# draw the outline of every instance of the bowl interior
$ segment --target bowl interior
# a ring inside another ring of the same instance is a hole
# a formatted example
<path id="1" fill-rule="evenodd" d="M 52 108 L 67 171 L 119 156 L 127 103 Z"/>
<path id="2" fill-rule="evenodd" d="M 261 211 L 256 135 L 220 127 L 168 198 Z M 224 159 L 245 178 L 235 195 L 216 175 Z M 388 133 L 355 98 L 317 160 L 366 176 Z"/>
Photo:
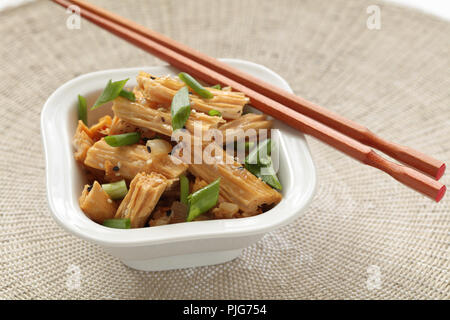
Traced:
<path id="1" fill-rule="evenodd" d="M 41 123 L 46 160 L 47 195 L 51 211 L 57 222 L 69 231 L 87 240 L 102 244 L 121 246 L 205 238 L 256 234 L 268 231 L 295 219 L 306 208 L 314 193 L 316 182 L 315 170 L 304 135 L 275 119 L 274 128 L 279 129 L 279 168 L 278 175 L 283 187 L 283 200 L 274 208 L 260 215 L 241 219 L 203 221 L 168 225 L 150 228 L 123 230 L 106 228 L 90 220 L 79 208 L 78 201 L 82 188 L 86 181 L 80 167 L 73 158 L 72 139 L 77 123 L 77 95 L 81 94 L 87 98 L 88 105 L 92 105 L 109 79 L 118 80 L 130 77 L 126 87 L 136 86 L 135 76 L 142 70 L 157 75 L 176 74 L 177 70 L 168 66 L 107 70 L 83 75 L 68 82 L 56 90 L 47 101 L 42 112 Z M 240 60 L 224 59 L 229 64 L 291 92 L 287 82 L 270 70 L 260 65 Z M 112 115 L 111 103 L 88 113 L 89 125 L 96 122 L 98 118 L 106 114 Z"/>

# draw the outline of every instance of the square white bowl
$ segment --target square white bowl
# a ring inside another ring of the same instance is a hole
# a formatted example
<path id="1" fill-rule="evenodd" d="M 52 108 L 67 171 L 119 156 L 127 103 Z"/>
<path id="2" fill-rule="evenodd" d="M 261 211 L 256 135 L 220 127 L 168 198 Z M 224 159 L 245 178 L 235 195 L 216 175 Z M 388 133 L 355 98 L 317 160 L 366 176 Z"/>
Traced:
<path id="1" fill-rule="evenodd" d="M 47 100 L 41 113 L 41 127 L 46 160 L 47 197 L 50 209 L 55 220 L 68 231 L 85 240 L 95 243 L 130 267 L 137 269 L 151 271 L 190 267 L 222 263 L 236 258 L 242 250 L 256 242 L 265 234 L 298 218 L 308 205 L 314 194 L 316 183 L 315 168 L 305 139 L 302 133 L 294 130 L 279 121 L 275 121 L 274 127 L 280 130 L 279 148 L 280 162 L 278 175 L 283 186 L 283 199 L 276 207 L 262 214 L 248 218 L 202 221 L 126 230 L 107 228 L 90 220 L 80 209 L 78 199 L 86 180 L 73 156 L 72 139 L 77 123 L 77 94 L 87 97 L 88 105 L 92 104 L 109 79 L 117 80 L 131 78 L 126 86 L 136 86 L 135 76 L 142 70 L 157 75 L 176 74 L 177 70 L 169 66 L 147 67 L 108 70 L 86 74 L 69 81 L 57 89 Z M 227 63 L 275 85 L 292 92 L 287 82 L 274 72 L 263 66 L 246 61 L 231 59 L 222 59 Z M 91 124 L 105 114 L 112 114 L 111 104 L 89 112 L 89 119 Z"/>

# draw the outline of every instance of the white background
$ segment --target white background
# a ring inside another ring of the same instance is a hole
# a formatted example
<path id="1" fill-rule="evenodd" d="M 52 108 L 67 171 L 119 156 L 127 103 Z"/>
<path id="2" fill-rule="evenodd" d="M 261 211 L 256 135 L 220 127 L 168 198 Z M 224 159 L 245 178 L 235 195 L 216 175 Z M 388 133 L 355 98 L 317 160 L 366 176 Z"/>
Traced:
<path id="1" fill-rule="evenodd" d="M 391 2 L 399 4 L 416 8 L 421 10 L 435 15 L 445 19 L 450 20 L 450 0 L 387 0 L 387 2 Z"/>

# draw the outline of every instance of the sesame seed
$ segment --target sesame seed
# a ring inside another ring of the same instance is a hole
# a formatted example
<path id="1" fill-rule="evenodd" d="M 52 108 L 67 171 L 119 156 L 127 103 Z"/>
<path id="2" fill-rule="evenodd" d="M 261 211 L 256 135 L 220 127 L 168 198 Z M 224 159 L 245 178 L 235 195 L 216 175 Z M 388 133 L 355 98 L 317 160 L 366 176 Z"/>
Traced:
<path id="1" fill-rule="evenodd" d="M 103 169 L 104 167 L 105 166 L 101 163 L 99 163 L 99 167 Z"/>
<path id="2" fill-rule="evenodd" d="M 113 171 L 119 171 L 120 168 L 118 166 L 114 166 L 113 169 Z"/>
<path id="3" fill-rule="evenodd" d="M 87 189 L 88 193 L 89 192 L 91 191 L 93 186 L 91 185 L 89 185 Z"/>
<path id="4" fill-rule="evenodd" d="M 149 77 L 153 80 L 157 79 L 155 77 L 151 76 Z"/>
<path id="5" fill-rule="evenodd" d="M 112 200 L 111 199 L 107 199 L 108 204 L 109 203 L 112 203 Z"/>
<path id="6" fill-rule="evenodd" d="M 172 211 L 173 210 L 168 210 L 167 212 L 166 210 L 166 215 L 169 216 L 171 215 Z"/>
<path id="7" fill-rule="evenodd" d="M 147 146 L 147 150 L 150 154 L 151 152 L 151 147 L 149 146 Z"/>

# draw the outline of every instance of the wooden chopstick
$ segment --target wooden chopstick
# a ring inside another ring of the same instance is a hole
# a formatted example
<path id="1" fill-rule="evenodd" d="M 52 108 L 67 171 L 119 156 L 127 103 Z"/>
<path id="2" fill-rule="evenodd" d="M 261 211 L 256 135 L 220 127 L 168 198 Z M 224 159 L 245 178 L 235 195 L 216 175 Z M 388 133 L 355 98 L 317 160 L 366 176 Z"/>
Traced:
<path id="1" fill-rule="evenodd" d="M 250 98 L 252 105 L 263 112 L 272 116 L 284 122 L 292 127 L 305 133 L 311 135 L 350 156 L 366 164 L 384 171 L 400 182 L 438 202 L 444 196 L 446 189 L 444 185 L 430 177 L 414 169 L 384 159 L 369 147 L 321 123 L 283 105 L 261 94 L 182 55 L 146 37 L 89 10 L 85 8 L 81 12 L 81 16 L 116 35 L 132 43 L 138 47 L 168 62 L 175 67 L 191 74 L 209 83 L 220 83 L 231 87 L 235 90 L 243 92 Z M 71 6 L 72 2 L 65 0 L 52 0 L 65 7 Z"/>
<path id="2" fill-rule="evenodd" d="M 131 30 L 156 42 L 233 80 L 265 96 L 301 113 L 322 123 L 363 143 L 379 150 L 398 160 L 415 168 L 439 180 L 445 172 L 445 163 L 411 148 L 388 141 L 376 135 L 367 128 L 355 122 L 345 118 L 333 112 L 262 80 L 191 48 L 152 30 L 138 24 L 113 13 L 82 0 L 71 0 L 71 2 L 81 7 Z"/>

